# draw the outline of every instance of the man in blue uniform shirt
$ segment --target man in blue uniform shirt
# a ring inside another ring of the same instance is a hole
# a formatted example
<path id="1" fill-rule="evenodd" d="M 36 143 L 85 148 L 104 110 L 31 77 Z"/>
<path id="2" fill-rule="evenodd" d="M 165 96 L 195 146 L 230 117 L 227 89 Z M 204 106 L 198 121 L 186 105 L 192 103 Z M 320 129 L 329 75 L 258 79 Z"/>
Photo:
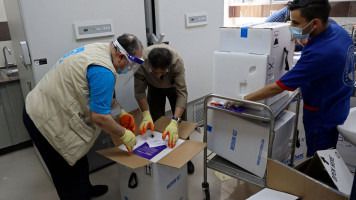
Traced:
<path id="1" fill-rule="evenodd" d="M 285 90 L 292 91 L 300 87 L 304 98 L 303 121 L 305 127 L 307 147 L 308 147 L 307 156 L 312 156 L 316 151 L 336 147 L 338 136 L 337 125 L 343 124 L 348 115 L 350 107 L 350 98 L 353 91 L 354 81 L 354 47 L 352 39 L 343 28 L 336 24 L 328 23 L 330 8 L 329 0 L 295 0 L 287 4 L 290 11 L 291 24 L 290 30 L 294 38 L 301 39 L 305 39 L 309 38 L 309 42 L 304 46 L 301 57 L 293 69 L 288 72 L 275 83 L 268 85 L 260 90 L 244 97 L 244 99 L 255 101 L 265 99 L 280 93 Z"/>

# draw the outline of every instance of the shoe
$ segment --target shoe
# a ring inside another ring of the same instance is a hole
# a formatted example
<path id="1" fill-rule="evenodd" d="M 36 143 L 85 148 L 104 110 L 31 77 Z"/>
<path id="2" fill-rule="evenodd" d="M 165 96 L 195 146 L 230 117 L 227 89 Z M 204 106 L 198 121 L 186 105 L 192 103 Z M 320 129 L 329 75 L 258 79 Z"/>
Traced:
<path id="1" fill-rule="evenodd" d="M 194 172 L 194 163 L 193 165 L 192 161 L 188 161 L 187 165 L 188 173 L 189 174 L 193 174 Z"/>
<path id="2" fill-rule="evenodd" d="M 108 190 L 108 186 L 106 185 L 93 185 L 95 186 L 91 186 L 91 197 L 96 197 L 104 195 Z"/>

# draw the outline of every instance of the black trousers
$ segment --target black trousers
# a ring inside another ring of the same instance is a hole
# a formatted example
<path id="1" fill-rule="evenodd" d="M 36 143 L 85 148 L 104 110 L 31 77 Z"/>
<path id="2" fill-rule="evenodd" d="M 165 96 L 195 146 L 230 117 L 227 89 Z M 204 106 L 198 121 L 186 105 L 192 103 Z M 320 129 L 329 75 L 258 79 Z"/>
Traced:
<path id="1" fill-rule="evenodd" d="M 58 194 L 61 200 L 90 200 L 90 188 L 91 186 L 89 178 L 89 166 L 87 157 L 85 156 L 76 162 L 75 166 L 70 166 L 65 160 L 50 144 L 39 131 L 29 116 L 24 107 L 23 114 L 23 122 L 33 141 L 44 161 L 49 171 Z"/>
<path id="2" fill-rule="evenodd" d="M 162 116 L 165 116 L 165 112 L 166 98 L 168 98 L 171 108 L 173 116 L 174 115 L 176 104 L 177 96 L 175 88 L 157 88 L 150 85 L 148 87 L 147 102 L 148 100 L 149 110 L 152 118 L 154 122 Z M 184 112 L 181 117 L 182 120 L 187 120 L 187 113 L 185 108 Z"/>

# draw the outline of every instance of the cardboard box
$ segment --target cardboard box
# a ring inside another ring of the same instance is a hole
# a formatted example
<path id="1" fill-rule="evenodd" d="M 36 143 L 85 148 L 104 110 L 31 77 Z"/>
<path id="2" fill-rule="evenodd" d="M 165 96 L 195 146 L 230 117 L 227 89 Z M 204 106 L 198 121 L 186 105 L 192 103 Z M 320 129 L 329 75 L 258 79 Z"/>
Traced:
<path id="1" fill-rule="evenodd" d="M 235 164 L 260 177 L 264 177 L 266 172 L 268 148 L 270 129 L 269 123 L 235 116 L 219 111 L 208 109 L 208 131 L 207 133 L 208 149 Z M 290 154 L 290 149 L 288 145 L 290 136 L 292 133 L 295 117 L 295 113 L 288 111 L 284 111 L 286 112 L 276 119 L 274 131 L 275 133 L 274 144 L 272 148 L 272 158 L 283 161 L 287 159 Z"/>
<path id="2" fill-rule="evenodd" d="M 299 197 L 303 200 L 347 200 L 351 190 L 352 182 L 352 175 L 347 169 L 344 162 L 336 150 L 325 150 L 323 151 L 319 151 L 312 157 L 294 168 L 292 168 L 281 163 L 270 159 L 268 160 L 267 175 L 267 187 L 276 190 L 294 195 Z"/>
<path id="3" fill-rule="evenodd" d="M 129 154 L 125 151 L 116 147 L 97 151 L 102 155 L 118 163 L 119 177 L 119 183 L 121 196 L 120 199 L 125 200 L 164 200 L 168 199 L 177 200 L 183 200 L 188 198 L 187 188 L 187 170 L 186 163 L 199 153 L 203 149 L 206 147 L 206 143 L 187 140 L 156 162 L 154 162 L 133 154 Z M 179 126 L 179 138 L 185 139 L 193 132 L 196 125 L 195 123 L 187 122 L 183 121 Z M 167 117 L 162 117 L 155 122 L 155 131 L 162 132 L 170 122 L 171 119 Z M 139 124 L 142 118 L 140 111 L 137 110 L 130 113 L 135 117 L 135 122 Z"/>

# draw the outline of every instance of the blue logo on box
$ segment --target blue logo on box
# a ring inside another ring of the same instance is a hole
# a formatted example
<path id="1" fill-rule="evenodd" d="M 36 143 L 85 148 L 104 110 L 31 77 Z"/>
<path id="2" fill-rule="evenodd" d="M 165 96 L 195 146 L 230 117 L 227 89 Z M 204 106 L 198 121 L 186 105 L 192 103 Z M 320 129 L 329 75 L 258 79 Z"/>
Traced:
<path id="1" fill-rule="evenodd" d="M 258 156 L 257 165 L 260 165 L 261 158 L 262 152 L 264 145 L 264 139 L 261 140 L 260 148 Z"/>
<path id="2" fill-rule="evenodd" d="M 180 180 L 180 174 L 175 178 L 168 184 L 166 188 L 167 188 L 167 190 L 171 188 L 174 184 Z"/>
<path id="3" fill-rule="evenodd" d="M 234 151 L 235 149 L 237 138 L 236 140 L 237 136 L 237 131 L 235 130 L 233 130 L 232 135 L 231 144 L 230 145 L 230 149 Z"/>

